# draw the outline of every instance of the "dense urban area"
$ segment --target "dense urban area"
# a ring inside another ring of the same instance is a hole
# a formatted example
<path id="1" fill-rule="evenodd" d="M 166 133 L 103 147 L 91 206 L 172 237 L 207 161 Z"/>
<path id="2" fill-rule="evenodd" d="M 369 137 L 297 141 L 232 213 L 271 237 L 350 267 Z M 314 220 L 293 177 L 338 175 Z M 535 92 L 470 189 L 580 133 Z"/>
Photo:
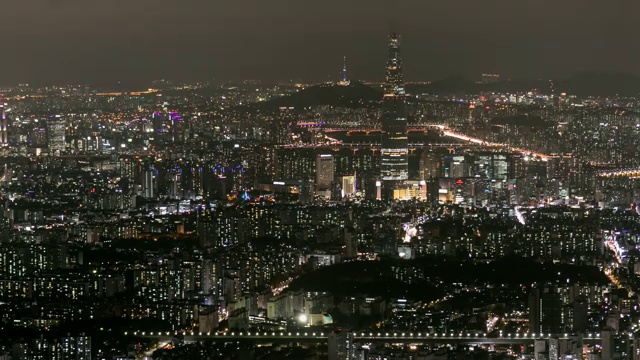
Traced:
<path id="1" fill-rule="evenodd" d="M 323 83 L 200 82 L 187 84 L 158 80 L 147 89 L 104 90 L 82 85 L 40 87 L 23 84 L 2 89 L 0 139 L 0 359 L 181 359 L 302 360 L 587 359 L 591 360 L 640 359 L 640 246 L 640 96 L 591 94 L 577 82 L 511 81 L 496 74 L 483 74 L 473 81 L 404 82 L 399 34 L 388 38 L 388 59 L 381 83 L 359 81 L 348 76 L 348 60 L 338 56 L 335 81 Z"/>

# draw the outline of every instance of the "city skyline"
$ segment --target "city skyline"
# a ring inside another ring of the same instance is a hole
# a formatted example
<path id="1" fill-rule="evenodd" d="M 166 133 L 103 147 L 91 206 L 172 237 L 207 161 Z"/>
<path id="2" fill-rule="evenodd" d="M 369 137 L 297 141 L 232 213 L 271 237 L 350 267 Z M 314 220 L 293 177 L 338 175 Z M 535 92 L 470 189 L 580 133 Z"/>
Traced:
<path id="1" fill-rule="evenodd" d="M 289 0 L 222 2 L 155 0 L 104 3 L 37 1 L 39 8 L 13 4 L 3 7 L 5 82 L 26 74 L 36 81 L 0 89 L 0 360 L 177 360 L 383 360 L 640 360 L 640 78 L 604 74 L 612 67 L 635 72 L 635 44 L 622 49 L 634 5 L 565 4 L 494 1 L 445 3 L 370 1 L 305 3 Z M 563 80 L 512 81 L 513 75 L 585 70 L 585 66 L 601 71 Z M 410 81 L 425 76 L 449 76 L 454 69 L 469 76 L 432 82 Z M 16 45 L 35 55 L 30 63 L 16 55 Z M 210 80 L 214 73 L 255 81 Z M 312 77 L 330 72 L 311 83 L 282 76 Z M 61 86 L 41 85 L 57 78 Z M 106 78 L 112 86 L 95 87 Z"/>
<path id="2" fill-rule="evenodd" d="M 598 71 L 640 74 L 636 59 L 640 58 L 640 48 L 634 40 L 633 11 L 638 9 L 637 3 L 625 0 L 614 5 L 588 0 L 579 4 L 540 2 L 535 3 L 495 1 L 483 4 L 468 1 L 435 3 L 408 1 L 394 5 L 381 1 L 357 1 L 346 4 L 334 1 L 303 5 L 277 0 L 268 4 L 252 1 L 228 2 L 164 1 L 160 6 L 151 1 L 97 3 L 93 4 L 72 0 L 58 3 L 36 0 L 37 5 L 16 2 L 3 6 L 7 16 L 2 23 L 4 57 L 0 61 L 0 65 L 7 70 L 3 83 L 56 83 L 69 82 L 99 84 L 142 84 L 154 79 L 165 78 L 181 81 L 258 79 L 269 81 L 300 79 L 307 81 L 322 81 L 338 75 L 343 55 L 349 59 L 350 78 L 374 81 L 382 78 L 377 70 L 386 58 L 380 50 L 382 36 L 392 30 L 404 34 L 405 55 L 413 60 L 404 66 L 408 80 L 436 80 L 452 76 L 472 77 L 485 72 L 500 73 L 513 78 L 567 78 L 580 71 Z"/>

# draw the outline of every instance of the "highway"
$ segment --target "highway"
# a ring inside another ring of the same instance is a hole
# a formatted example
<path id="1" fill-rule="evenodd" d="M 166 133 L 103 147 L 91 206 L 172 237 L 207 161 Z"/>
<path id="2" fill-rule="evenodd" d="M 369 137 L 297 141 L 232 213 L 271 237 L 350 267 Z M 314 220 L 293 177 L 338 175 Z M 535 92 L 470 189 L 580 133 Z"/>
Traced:
<path id="1" fill-rule="evenodd" d="M 544 161 L 549 161 L 548 155 L 516 147 L 511 146 L 507 144 L 489 142 L 483 139 L 473 137 L 452 131 L 448 126 L 441 124 L 418 124 L 408 126 L 408 132 L 429 132 L 435 129 L 441 132 L 443 136 L 466 142 L 462 144 L 454 143 L 438 143 L 428 144 L 424 143 L 416 144 L 409 144 L 409 147 L 429 146 L 438 147 L 452 147 L 467 146 L 471 145 L 500 148 L 504 148 L 516 153 L 520 153 L 526 156 Z M 380 132 L 380 129 L 353 129 L 347 128 L 343 129 L 337 128 L 326 128 L 322 130 L 326 134 L 330 134 L 334 132 Z M 311 147 L 338 146 L 344 145 L 338 140 L 327 136 L 331 140 L 331 144 L 292 144 L 284 146 L 286 147 Z M 367 143 L 362 145 L 370 146 L 379 145 L 379 144 Z M 350 146 L 358 146 L 362 144 L 346 144 Z"/>

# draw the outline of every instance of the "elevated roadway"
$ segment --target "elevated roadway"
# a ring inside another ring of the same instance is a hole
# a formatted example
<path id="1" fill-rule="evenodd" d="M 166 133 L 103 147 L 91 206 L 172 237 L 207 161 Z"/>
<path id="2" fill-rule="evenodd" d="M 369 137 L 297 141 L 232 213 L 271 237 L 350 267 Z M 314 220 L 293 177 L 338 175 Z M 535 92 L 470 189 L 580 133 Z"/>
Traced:
<path id="1" fill-rule="evenodd" d="M 596 174 L 602 178 L 640 178 L 640 168 L 623 168 L 625 169 L 607 170 L 601 171 Z"/>
<path id="2" fill-rule="evenodd" d="M 547 339 L 552 337 L 562 339 L 575 339 L 577 335 L 565 334 L 505 334 L 495 337 L 491 337 L 481 333 L 462 333 L 456 334 L 434 333 L 402 332 L 353 332 L 353 340 L 359 342 L 423 343 L 454 344 L 486 344 L 523 345 L 532 344 L 538 339 Z M 258 343 L 289 342 L 307 342 L 320 343 L 327 342 L 329 333 L 319 332 L 268 332 L 249 332 L 200 333 L 194 332 L 179 333 L 161 332 L 129 332 L 124 334 L 128 336 L 152 339 L 162 342 L 170 341 L 174 338 L 181 337 L 187 342 L 208 341 L 222 341 L 226 342 L 243 341 Z M 601 339 L 599 334 L 586 334 L 582 337 L 584 342 L 590 344 L 599 344 Z"/>

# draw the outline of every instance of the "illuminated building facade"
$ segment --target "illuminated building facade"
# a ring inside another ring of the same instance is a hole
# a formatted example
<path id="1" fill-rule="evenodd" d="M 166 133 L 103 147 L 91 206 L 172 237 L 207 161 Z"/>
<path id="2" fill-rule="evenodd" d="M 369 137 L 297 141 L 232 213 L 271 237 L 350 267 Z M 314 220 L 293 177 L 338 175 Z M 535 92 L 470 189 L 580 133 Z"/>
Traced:
<path id="1" fill-rule="evenodd" d="M 49 151 L 53 153 L 59 154 L 65 151 L 66 138 L 65 140 L 66 124 L 65 120 L 61 118 L 61 116 L 57 115 L 48 120 L 48 128 L 47 133 L 49 144 Z"/>
<path id="2" fill-rule="evenodd" d="M 400 35 L 393 33 L 389 39 L 389 48 L 383 102 L 382 137 L 382 146 L 381 179 L 387 181 L 402 181 L 408 179 L 408 148 L 407 125 L 406 97 L 403 78 L 402 67 L 402 61 L 400 57 Z"/>
<path id="3" fill-rule="evenodd" d="M 334 159 L 333 155 L 329 154 L 318 154 L 316 158 L 316 185 L 319 190 L 325 190 L 330 189 L 332 184 L 334 180 Z"/>
<path id="4" fill-rule="evenodd" d="M 342 179 L 342 187 L 341 191 L 342 193 L 342 197 L 350 197 L 355 195 L 357 190 L 356 189 L 356 176 L 354 175 L 350 175 L 348 176 L 343 176 Z"/>

